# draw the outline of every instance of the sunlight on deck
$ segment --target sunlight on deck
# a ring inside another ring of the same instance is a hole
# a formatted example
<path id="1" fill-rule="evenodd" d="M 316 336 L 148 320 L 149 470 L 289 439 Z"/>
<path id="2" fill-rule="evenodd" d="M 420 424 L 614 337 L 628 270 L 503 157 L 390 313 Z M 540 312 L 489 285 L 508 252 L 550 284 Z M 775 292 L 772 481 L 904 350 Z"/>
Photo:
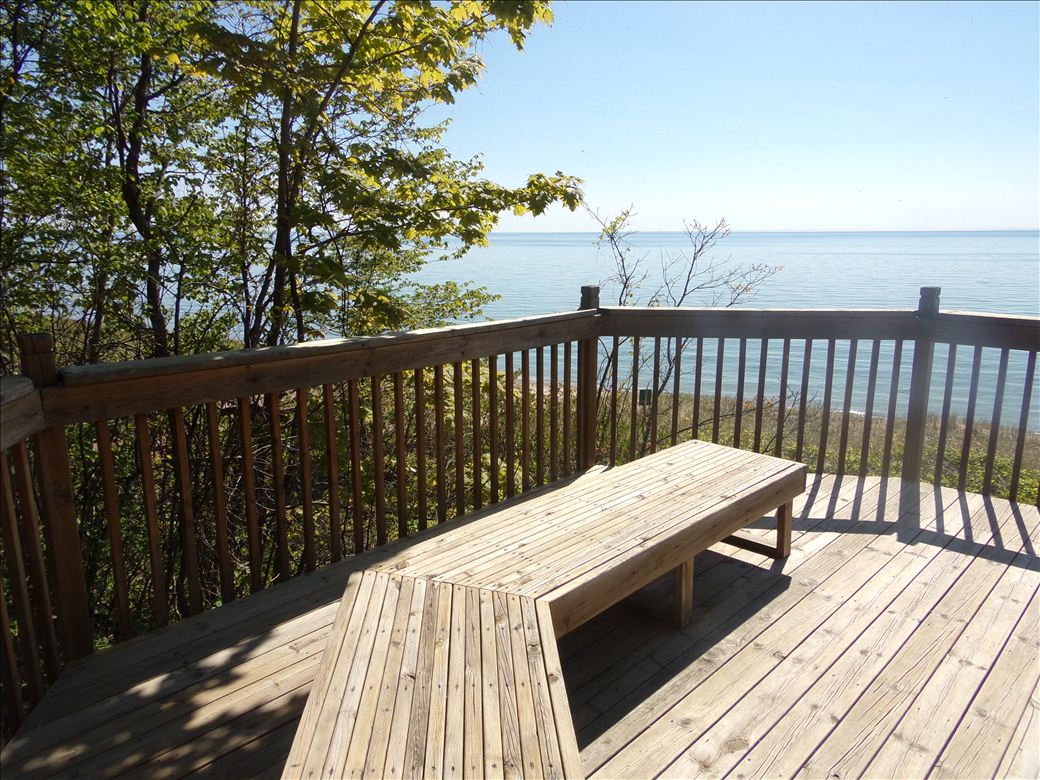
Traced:
<path id="1" fill-rule="evenodd" d="M 697 558 L 692 625 L 677 632 L 655 614 L 669 609 L 670 587 L 658 582 L 559 640 L 564 671 L 586 772 L 595 777 L 702 776 L 925 776 L 934 766 L 936 776 L 1036 776 L 1038 769 L 1038 568 L 1035 554 L 1040 513 L 1032 506 L 875 478 L 823 477 L 796 504 L 794 549 L 786 562 L 720 545 Z M 217 776 L 278 775 L 288 752 L 348 572 L 358 567 L 348 560 L 70 665 L 4 752 L 5 778 L 25 774 L 99 777 L 137 771 L 177 775 L 198 772 Z M 774 531 L 762 521 L 763 538 Z"/>

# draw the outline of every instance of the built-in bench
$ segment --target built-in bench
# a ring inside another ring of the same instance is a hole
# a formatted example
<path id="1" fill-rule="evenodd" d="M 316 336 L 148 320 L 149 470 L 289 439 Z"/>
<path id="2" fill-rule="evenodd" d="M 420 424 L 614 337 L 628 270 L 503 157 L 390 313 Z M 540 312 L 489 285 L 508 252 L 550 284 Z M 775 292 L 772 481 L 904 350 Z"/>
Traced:
<path id="1" fill-rule="evenodd" d="M 683 626 L 690 620 L 694 555 L 722 540 L 781 558 L 789 554 L 793 499 L 805 489 L 805 466 L 696 440 L 578 482 L 568 487 L 484 513 L 479 519 L 390 552 L 350 578 L 283 775 L 289 777 L 581 776 L 582 772 L 554 640 L 659 577 L 674 571 L 676 623 Z M 778 506 L 776 547 L 734 537 L 736 531 Z"/>

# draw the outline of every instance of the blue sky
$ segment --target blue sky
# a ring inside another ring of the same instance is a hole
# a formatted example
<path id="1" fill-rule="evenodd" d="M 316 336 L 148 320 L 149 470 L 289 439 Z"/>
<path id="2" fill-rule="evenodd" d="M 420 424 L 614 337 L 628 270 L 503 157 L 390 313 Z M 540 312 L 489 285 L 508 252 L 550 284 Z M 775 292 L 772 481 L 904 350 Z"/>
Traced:
<path id="1" fill-rule="evenodd" d="M 502 37 L 482 45 L 488 71 L 479 86 L 461 95 L 447 113 L 454 119 L 445 141 L 457 156 L 482 154 L 489 179 L 517 185 L 531 172 L 560 170 L 584 178 L 587 201 L 606 214 L 633 205 L 641 230 L 677 230 L 685 218 L 708 222 L 724 216 L 736 230 L 929 230 L 1037 228 L 1040 217 L 1040 20 L 1037 3 L 775 3 L 556 2 L 553 26 L 537 28 L 520 54 Z M 593 230 L 589 215 L 556 209 L 538 220 L 503 216 L 501 230 Z"/>

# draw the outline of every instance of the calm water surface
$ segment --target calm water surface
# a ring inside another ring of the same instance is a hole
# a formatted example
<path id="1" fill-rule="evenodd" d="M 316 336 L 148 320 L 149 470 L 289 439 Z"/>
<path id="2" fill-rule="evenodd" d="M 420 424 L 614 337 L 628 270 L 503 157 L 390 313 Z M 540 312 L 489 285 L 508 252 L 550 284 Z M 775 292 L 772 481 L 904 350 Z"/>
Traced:
<path id="1" fill-rule="evenodd" d="M 822 308 L 915 308 L 921 286 L 941 286 L 941 308 L 1040 316 L 1040 231 L 1002 231 L 998 232 L 788 233 L 735 233 L 720 242 L 711 256 L 725 266 L 765 263 L 780 269 L 741 305 L 745 307 Z M 616 292 L 608 280 L 614 271 L 610 253 L 597 247 L 594 233 L 495 233 L 489 246 L 473 250 L 460 260 L 430 263 L 417 278 L 423 281 L 471 280 L 503 297 L 486 308 L 486 319 L 500 319 L 575 309 L 582 284 L 601 284 L 603 304 L 616 303 Z M 684 233 L 647 233 L 632 236 L 632 256 L 641 258 L 649 276 L 643 287 L 647 296 L 655 289 L 662 263 L 689 247 Z M 1025 375 L 1025 353 L 1011 353 L 1002 419 L 1005 424 L 1017 424 Z M 988 420 L 993 408 L 999 350 L 984 349 L 975 418 Z M 963 415 L 967 411 L 972 349 L 960 348 L 954 373 L 953 413 Z M 862 412 L 866 396 L 866 366 L 871 345 L 861 343 L 850 409 Z M 947 353 L 942 344 L 936 350 L 930 411 L 941 410 Z M 736 390 L 737 340 L 727 340 L 724 357 L 724 386 L 730 394 Z M 811 364 L 812 384 L 819 396 L 826 355 L 825 341 L 813 344 Z M 780 355 L 778 342 L 769 348 L 767 395 L 779 390 Z M 749 344 L 746 396 L 756 395 L 758 347 Z M 905 409 L 912 350 L 904 350 L 898 398 L 899 411 Z M 890 376 L 879 375 L 875 410 L 885 410 Z M 1040 392 L 1034 387 L 1029 429 L 1040 429 Z M 801 371 L 801 344 L 792 344 L 791 381 L 796 383 Z M 843 407 L 844 369 L 833 390 L 832 408 Z M 715 352 L 705 349 L 706 383 L 713 380 Z M 890 366 L 893 343 L 884 342 L 880 365 Z M 839 344 L 835 364 L 844 368 L 849 347 Z M 705 296 L 688 301 L 691 306 L 709 305 L 710 299 Z M 683 389 L 692 390 L 692 377 L 683 372 Z"/>

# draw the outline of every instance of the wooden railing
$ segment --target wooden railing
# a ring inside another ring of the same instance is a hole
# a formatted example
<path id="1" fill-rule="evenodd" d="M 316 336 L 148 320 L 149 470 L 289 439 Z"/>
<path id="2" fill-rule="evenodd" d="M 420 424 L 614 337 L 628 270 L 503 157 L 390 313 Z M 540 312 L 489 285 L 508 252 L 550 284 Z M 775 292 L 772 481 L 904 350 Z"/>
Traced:
<path id="1" fill-rule="evenodd" d="M 1040 481 L 1035 385 L 1040 319 L 938 312 L 938 292 L 925 288 L 919 309 L 899 311 L 682 310 L 598 307 L 598 289 L 588 287 L 577 312 L 400 334 L 99 366 L 56 368 L 49 337 L 21 338 L 23 376 L 2 380 L 2 494 L 3 592 L 0 598 L 4 732 L 9 735 L 67 661 L 316 568 L 602 463 L 623 462 L 694 436 L 801 460 L 819 472 L 893 474 L 1034 501 Z M 980 377 L 997 351 L 992 399 L 980 398 Z M 966 385 L 965 409 L 958 411 L 958 381 Z"/>

